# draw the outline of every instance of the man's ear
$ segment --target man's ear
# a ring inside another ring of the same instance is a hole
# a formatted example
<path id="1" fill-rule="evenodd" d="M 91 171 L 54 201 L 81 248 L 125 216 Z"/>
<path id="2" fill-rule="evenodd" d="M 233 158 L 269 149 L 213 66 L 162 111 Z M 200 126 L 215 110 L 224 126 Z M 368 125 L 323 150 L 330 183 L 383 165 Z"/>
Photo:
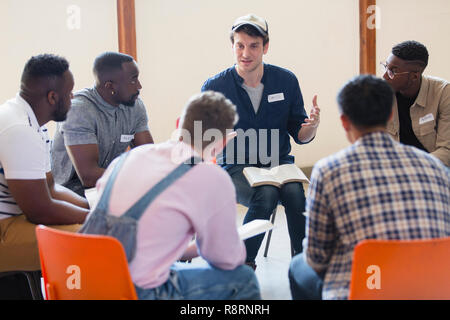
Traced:
<path id="1" fill-rule="evenodd" d="M 268 42 L 264 45 L 263 50 L 263 54 L 266 54 L 268 51 L 269 46 L 269 42 Z"/>
<path id="2" fill-rule="evenodd" d="M 58 93 L 56 91 L 52 91 L 52 90 L 48 92 L 47 97 L 48 103 L 53 106 L 58 102 L 59 98 Z"/>
<path id="3" fill-rule="evenodd" d="M 232 131 L 232 132 L 227 133 L 224 139 L 223 140 L 223 147 L 225 147 L 227 143 L 233 139 L 237 136 L 237 132 L 236 131 Z"/>
<path id="4" fill-rule="evenodd" d="M 106 81 L 103 86 L 104 86 L 104 88 L 109 90 L 113 90 L 114 86 L 113 82 L 111 81 Z"/>
<path id="5" fill-rule="evenodd" d="M 236 137 L 237 134 L 234 130 L 233 132 L 227 133 L 227 135 L 222 139 L 218 139 L 213 142 L 206 147 L 203 152 L 203 158 L 204 158 L 206 162 L 214 158 L 223 151 L 223 150 L 227 143 Z"/>
<path id="6" fill-rule="evenodd" d="M 420 80 L 422 76 L 422 72 L 420 71 L 415 72 L 411 73 L 413 74 L 413 79 L 416 81 L 420 81 Z"/>
<path id="7" fill-rule="evenodd" d="M 351 128 L 351 123 L 349 119 L 346 115 L 342 114 L 340 117 L 341 122 L 342 126 L 347 133 Z"/>

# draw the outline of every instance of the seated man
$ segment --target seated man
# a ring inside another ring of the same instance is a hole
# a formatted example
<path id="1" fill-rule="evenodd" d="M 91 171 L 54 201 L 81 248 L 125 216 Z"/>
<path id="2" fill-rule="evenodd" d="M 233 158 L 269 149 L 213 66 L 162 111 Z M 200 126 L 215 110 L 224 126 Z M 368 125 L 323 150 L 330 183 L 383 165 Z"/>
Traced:
<path id="1" fill-rule="evenodd" d="M 204 158 L 205 162 L 200 162 L 171 184 L 147 207 L 138 221 L 136 252 L 130 263 L 131 276 L 140 299 L 260 299 L 259 286 L 254 273 L 248 266 L 244 265 L 246 253 L 244 243 L 239 237 L 236 226 L 237 213 L 235 191 L 230 177 L 219 167 L 211 163 L 210 159 L 221 151 L 226 140 L 225 131 L 232 128 L 236 118 L 235 106 L 220 93 L 206 92 L 192 97 L 184 110 L 180 124 L 183 134 L 179 141 L 170 141 L 155 145 L 146 145 L 131 150 L 119 172 L 109 195 L 109 213 L 120 217 L 126 211 L 149 190 L 175 169 L 181 163 L 193 156 Z M 118 162 L 116 159 L 96 185 L 100 195 L 103 191 L 113 168 Z M 188 260 L 199 255 L 210 264 L 202 265 L 175 262 L 180 259 Z M 213 133 L 214 142 L 210 143 L 205 136 Z M 196 243 L 188 245 L 194 235 L 196 235 Z"/>
<path id="2" fill-rule="evenodd" d="M 45 125 L 49 120 L 64 121 L 70 107 L 74 80 L 67 61 L 63 58 L 51 55 L 40 55 L 31 58 L 25 66 L 21 80 L 21 88 L 17 96 L 0 106 L 0 267 L 0 271 L 23 270 L 40 270 L 40 263 L 35 232 L 36 224 L 59 225 L 58 229 L 76 232 L 84 221 L 88 211 L 88 202 L 69 190 L 54 183 L 50 166 L 50 141 Z"/>
<path id="3" fill-rule="evenodd" d="M 383 66 L 385 72 L 383 77 L 391 86 L 395 92 L 393 112 L 393 118 L 388 122 L 387 130 L 396 140 L 406 144 L 411 145 L 430 153 L 442 161 L 446 166 L 450 166 L 450 85 L 446 80 L 422 75 L 428 63 L 428 52 L 425 46 L 415 41 L 405 41 L 393 47 L 392 52 Z"/>
<path id="4" fill-rule="evenodd" d="M 263 57 L 269 50 L 269 38 L 267 21 L 252 14 L 236 19 L 231 31 L 230 38 L 236 64 L 207 80 L 202 87 L 202 91 L 209 90 L 221 92 L 237 106 L 239 121 L 235 127 L 237 134 L 236 143 L 231 143 L 218 160 L 231 177 L 236 188 L 238 202 L 248 207 L 244 223 L 257 219 L 268 219 L 279 202 L 284 205 L 291 244 L 294 254 L 301 252 L 304 235 L 305 219 L 303 215 L 305 203 L 305 198 L 302 184 L 293 182 L 285 184 L 280 188 L 268 185 L 251 188 L 243 173 L 244 168 L 249 166 L 264 167 L 275 167 L 281 164 L 294 163 L 294 157 L 289 154 L 291 150 L 290 137 L 298 144 L 308 144 L 315 136 L 318 128 L 320 110 L 317 105 L 315 96 L 309 119 L 306 113 L 301 92 L 297 78 L 293 73 L 280 67 L 263 63 Z M 255 260 L 265 234 L 261 234 L 245 241 L 247 253 L 246 263 L 256 269 Z"/>
<path id="5" fill-rule="evenodd" d="M 438 159 L 416 148 L 395 142 L 387 132 L 386 126 L 392 114 L 393 91 L 385 81 L 371 76 L 360 76 L 352 80 L 343 87 L 338 96 L 338 101 L 342 125 L 352 146 L 318 162 L 313 169 L 310 186 L 308 190 L 306 209 L 308 214 L 304 253 L 293 258 L 290 267 L 289 275 L 293 299 L 347 299 L 348 295 L 353 253 L 355 245 L 364 239 L 393 239 L 404 240 L 430 238 L 438 238 L 450 236 L 450 172 Z"/>
<path id="6" fill-rule="evenodd" d="M 112 160 L 126 150 L 126 148 L 154 142 L 148 128 L 148 121 L 145 107 L 142 101 L 138 98 L 141 87 L 138 77 L 139 71 L 136 63 L 131 56 L 113 52 L 106 52 L 96 58 L 93 69 L 96 81 L 95 87 L 87 88 L 75 93 L 72 103 L 72 107 L 65 122 L 58 128 L 52 150 L 52 167 L 55 181 L 84 196 L 84 189 L 94 187 L 96 183 Z"/>

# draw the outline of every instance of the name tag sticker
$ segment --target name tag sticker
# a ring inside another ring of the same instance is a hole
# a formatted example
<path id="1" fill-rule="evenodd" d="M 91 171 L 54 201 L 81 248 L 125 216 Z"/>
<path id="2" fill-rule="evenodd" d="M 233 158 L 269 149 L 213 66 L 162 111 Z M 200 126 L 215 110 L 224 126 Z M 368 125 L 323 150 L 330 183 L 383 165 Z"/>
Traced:
<path id="1" fill-rule="evenodd" d="M 270 103 L 278 101 L 281 101 L 285 99 L 283 93 L 278 93 L 276 94 L 272 94 L 268 96 L 268 102 Z"/>
<path id="2" fill-rule="evenodd" d="M 126 143 L 132 141 L 134 139 L 134 135 L 128 135 L 122 134 L 120 140 L 121 143 Z"/>
<path id="3" fill-rule="evenodd" d="M 423 117 L 419 119 L 419 125 L 422 125 L 423 124 L 434 120 L 434 117 L 432 113 L 430 113 L 428 114 Z"/>

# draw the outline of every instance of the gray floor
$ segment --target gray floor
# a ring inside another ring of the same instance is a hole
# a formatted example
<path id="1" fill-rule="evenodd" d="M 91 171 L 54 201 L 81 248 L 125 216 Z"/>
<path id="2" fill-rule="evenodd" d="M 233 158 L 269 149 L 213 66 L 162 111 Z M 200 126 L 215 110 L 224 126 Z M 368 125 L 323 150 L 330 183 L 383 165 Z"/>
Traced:
<path id="1" fill-rule="evenodd" d="M 278 206 L 276 218 L 267 257 L 263 257 L 264 250 L 266 243 L 267 233 L 264 239 L 256 260 L 257 267 L 256 271 L 256 275 L 260 285 L 262 298 L 265 300 L 291 300 L 291 296 L 289 287 L 288 270 L 291 258 L 289 238 L 284 210 L 282 206 Z M 237 226 L 241 225 L 247 210 L 244 206 L 238 205 L 238 209 Z M 195 258 L 192 263 L 198 263 L 200 258 Z"/>
<path id="2" fill-rule="evenodd" d="M 257 267 L 256 274 L 260 285 L 262 298 L 266 300 L 291 300 L 291 296 L 289 287 L 288 270 L 291 259 L 290 244 L 284 210 L 282 206 L 278 206 L 275 222 L 267 257 L 263 256 L 267 238 L 267 233 L 264 239 L 256 260 Z M 244 206 L 238 206 L 239 215 L 238 222 L 242 221 L 247 210 Z"/>

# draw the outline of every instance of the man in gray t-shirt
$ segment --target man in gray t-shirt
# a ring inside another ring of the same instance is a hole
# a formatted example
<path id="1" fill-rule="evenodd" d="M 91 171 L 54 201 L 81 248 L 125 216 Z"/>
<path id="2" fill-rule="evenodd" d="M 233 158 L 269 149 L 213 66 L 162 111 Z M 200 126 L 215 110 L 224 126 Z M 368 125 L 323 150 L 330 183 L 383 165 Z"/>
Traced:
<path id="1" fill-rule="evenodd" d="M 94 64 L 94 74 L 96 78 L 95 88 L 87 88 L 75 93 L 69 113 L 65 122 L 58 126 L 52 149 L 52 169 L 55 181 L 84 196 L 84 189 L 94 187 L 96 183 L 112 160 L 125 151 L 128 147 L 132 147 L 153 142 L 148 126 L 148 120 L 145 107 L 142 100 L 138 98 L 141 85 L 138 79 L 139 71 L 136 63 L 131 56 L 113 52 L 106 52 L 97 57 Z"/>

